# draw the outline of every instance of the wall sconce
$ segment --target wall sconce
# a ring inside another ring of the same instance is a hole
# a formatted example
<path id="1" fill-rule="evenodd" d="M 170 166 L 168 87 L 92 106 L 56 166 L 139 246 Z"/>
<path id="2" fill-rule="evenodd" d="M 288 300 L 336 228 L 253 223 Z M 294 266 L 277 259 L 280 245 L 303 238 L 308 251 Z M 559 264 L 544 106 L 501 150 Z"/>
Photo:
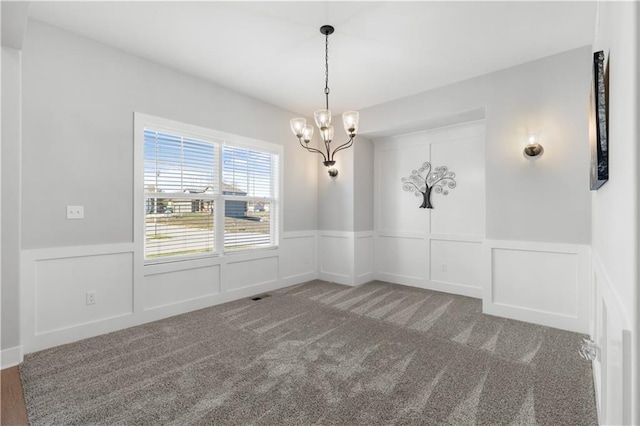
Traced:
<path id="1" fill-rule="evenodd" d="M 544 150 L 542 146 L 539 142 L 539 138 L 534 134 L 530 134 L 527 139 L 523 152 L 526 158 L 535 158 L 541 155 Z"/>

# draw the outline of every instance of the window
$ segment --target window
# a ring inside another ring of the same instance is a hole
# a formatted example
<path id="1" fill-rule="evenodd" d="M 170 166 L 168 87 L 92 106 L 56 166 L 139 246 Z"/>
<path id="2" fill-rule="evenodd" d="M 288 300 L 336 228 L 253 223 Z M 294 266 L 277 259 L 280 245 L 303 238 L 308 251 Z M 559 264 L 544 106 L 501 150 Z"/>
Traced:
<path id="1" fill-rule="evenodd" d="M 277 174 L 277 165 L 272 155 L 262 152 L 225 145 L 222 149 L 222 192 L 225 202 L 224 245 L 226 250 L 232 250 L 250 247 L 268 246 L 273 244 L 273 231 L 272 227 L 274 215 L 275 193 L 273 186 L 272 176 Z"/>
<path id="2" fill-rule="evenodd" d="M 136 127 L 143 135 L 143 165 L 142 178 L 144 189 L 144 257 L 146 261 L 171 260 L 242 250 L 277 246 L 278 190 L 279 151 L 274 153 L 273 145 L 257 141 L 247 144 L 242 137 L 235 144 L 233 135 L 222 138 L 213 135 L 197 134 L 187 124 L 183 130 L 173 122 L 171 128 L 167 129 L 147 123 L 140 125 L 136 122 Z M 148 115 L 136 114 L 137 121 L 140 116 L 149 119 Z"/>

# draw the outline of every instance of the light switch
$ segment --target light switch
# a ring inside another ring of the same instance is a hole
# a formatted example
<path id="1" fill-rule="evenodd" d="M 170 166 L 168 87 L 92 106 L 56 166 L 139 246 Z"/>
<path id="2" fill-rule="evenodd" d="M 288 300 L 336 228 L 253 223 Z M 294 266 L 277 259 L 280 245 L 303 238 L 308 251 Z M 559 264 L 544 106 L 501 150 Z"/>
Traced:
<path id="1" fill-rule="evenodd" d="M 67 206 L 67 219 L 84 219 L 84 206 Z"/>

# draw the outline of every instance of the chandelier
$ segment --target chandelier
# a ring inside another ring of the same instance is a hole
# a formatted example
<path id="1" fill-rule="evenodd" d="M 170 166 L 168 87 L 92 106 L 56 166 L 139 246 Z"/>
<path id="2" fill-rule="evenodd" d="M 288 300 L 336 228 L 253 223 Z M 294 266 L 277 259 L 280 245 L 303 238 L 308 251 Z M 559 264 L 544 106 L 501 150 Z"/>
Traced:
<path id="1" fill-rule="evenodd" d="M 302 147 L 310 152 L 320 154 L 324 158 L 323 165 L 329 168 L 328 172 L 331 177 L 336 177 L 339 173 L 334 166 L 336 162 L 334 158 L 336 153 L 342 150 L 350 148 L 353 144 L 353 141 L 358 129 L 359 115 L 358 111 L 346 111 L 342 116 L 344 128 L 349 138 L 347 142 L 331 150 L 331 145 L 334 135 L 334 128 L 331 124 L 332 116 L 329 107 L 329 96 L 330 90 L 328 84 L 329 73 L 328 64 L 328 36 L 334 32 L 334 27 L 329 25 L 325 25 L 320 28 L 320 32 L 325 36 L 325 87 L 324 92 L 326 101 L 325 108 L 317 111 L 314 114 L 315 122 L 318 128 L 323 141 L 326 153 L 315 148 L 308 146 L 313 136 L 314 128 L 312 125 L 307 125 L 305 118 L 295 118 L 290 121 L 292 132 L 298 139 Z"/>

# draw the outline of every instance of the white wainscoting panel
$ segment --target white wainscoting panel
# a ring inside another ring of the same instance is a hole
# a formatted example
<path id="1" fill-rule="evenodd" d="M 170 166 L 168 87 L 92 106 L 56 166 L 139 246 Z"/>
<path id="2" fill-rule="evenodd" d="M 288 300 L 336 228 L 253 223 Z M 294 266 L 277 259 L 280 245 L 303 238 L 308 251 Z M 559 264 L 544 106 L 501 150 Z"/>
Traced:
<path id="1" fill-rule="evenodd" d="M 359 232 L 355 233 L 355 285 L 363 284 L 373 280 L 374 239 L 372 230 L 367 232 Z"/>
<path id="2" fill-rule="evenodd" d="M 224 287 L 226 292 L 231 292 L 256 286 L 274 283 L 278 281 L 278 256 L 274 256 L 255 259 L 249 259 L 227 260 L 227 264 L 224 273 Z"/>
<path id="3" fill-rule="evenodd" d="M 384 233 L 376 235 L 375 244 L 375 265 L 374 276 L 380 280 L 401 284 L 415 286 L 424 288 L 427 280 L 428 262 L 429 257 L 428 252 L 428 239 L 424 236 L 417 234 L 413 235 Z"/>
<path id="4" fill-rule="evenodd" d="M 430 230 L 432 234 L 448 234 L 484 236 L 485 232 L 485 202 L 484 123 L 472 123 L 471 125 L 456 127 L 461 134 L 451 133 L 439 136 L 437 140 L 430 145 L 433 167 L 447 166 L 448 170 L 456 174 L 457 185 L 454 189 L 447 188 L 449 195 L 432 194 L 432 203 L 435 207 L 431 212 L 431 225 Z M 446 129 L 450 132 L 454 129 Z"/>
<path id="5" fill-rule="evenodd" d="M 317 263 L 318 252 L 317 247 L 317 231 L 305 231 L 303 232 L 286 232 L 282 240 L 280 250 L 281 254 L 280 259 L 280 268 L 281 278 L 284 284 L 295 284 L 301 282 L 313 280 L 318 278 Z"/>
<path id="6" fill-rule="evenodd" d="M 374 275 L 376 279 L 474 297 L 482 297 L 482 244 L 485 232 L 485 125 L 484 120 L 447 127 L 383 138 L 375 141 L 374 218 L 375 235 L 374 240 Z M 456 188 L 447 188 L 449 195 L 431 193 L 432 210 L 419 208 L 423 199 L 403 190 L 400 178 L 410 176 L 413 169 L 417 170 L 427 161 L 431 163 L 432 171 L 437 167 L 445 166 L 455 174 Z M 446 271 L 441 267 L 446 263 Z"/>
<path id="7" fill-rule="evenodd" d="M 633 373 L 632 363 L 632 333 L 630 325 L 629 315 L 625 312 L 606 272 L 597 256 L 592 253 L 591 258 L 591 271 L 593 308 L 591 336 L 593 340 L 599 348 L 597 357 L 593 364 L 594 380 L 600 424 L 616 425 L 621 424 L 632 424 L 632 413 L 633 407 L 631 378 Z"/>
<path id="8" fill-rule="evenodd" d="M 106 245 L 23 250 L 21 257 L 21 327 L 22 347 L 3 351 L 4 361 L 12 364 L 22 362 L 22 353 L 28 353 L 215 305 L 318 278 L 315 256 L 317 252 L 317 230 L 284 233 L 279 248 L 215 256 L 183 261 L 144 265 L 138 244 L 128 243 Z M 97 301 L 96 305 L 86 305 L 86 291 L 96 291 Z"/>
<path id="9" fill-rule="evenodd" d="M 145 288 L 145 309 L 150 309 L 182 302 L 203 297 L 216 295 L 220 293 L 220 265 L 213 265 L 196 268 L 149 275 L 144 276 Z"/>
<path id="10" fill-rule="evenodd" d="M 320 265 L 319 278 L 324 280 L 346 285 L 354 285 L 354 233 L 344 231 L 319 231 Z"/>
<path id="11" fill-rule="evenodd" d="M 21 335 L 23 346 L 23 354 L 134 325 L 133 305 L 134 277 L 133 267 L 134 245 L 129 243 L 100 246 L 83 246 L 26 250 L 21 251 Z M 86 305 L 86 291 L 96 291 L 96 305 Z"/>
<path id="12" fill-rule="evenodd" d="M 589 326 L 588 246 L 529 242 L 520 242 L 489 240 L 486 245 L 486 252 L 484 264 L 487 271 L 487 282 L 483 294 L 483 311 L 486 313 L 587 334 Z"/>
<path id="13" fill-rule="evenodd" d="M 430 279 L 429 288 L 436 290 L 478 298 L 482 298 L 482 283 L 480 279 L 482 275 L 482 245 L 481 240 L 473 241 L 462 241 L 430 238 L 431 255 L 430 264 Z"/>
<path id="14" fill-rule="evenodd" d="M 36 314 L 35 329 L 36 335 L 74 326 L 80 323 L 89 323 L 125 315 L 133 314 L 133 253 L 116 253 L 111 254 L 62 258 L 37 261 L 35 267 Z M 90 305 L 86 303 L 86 292 L 95 292 L 97 303 Z"/>

